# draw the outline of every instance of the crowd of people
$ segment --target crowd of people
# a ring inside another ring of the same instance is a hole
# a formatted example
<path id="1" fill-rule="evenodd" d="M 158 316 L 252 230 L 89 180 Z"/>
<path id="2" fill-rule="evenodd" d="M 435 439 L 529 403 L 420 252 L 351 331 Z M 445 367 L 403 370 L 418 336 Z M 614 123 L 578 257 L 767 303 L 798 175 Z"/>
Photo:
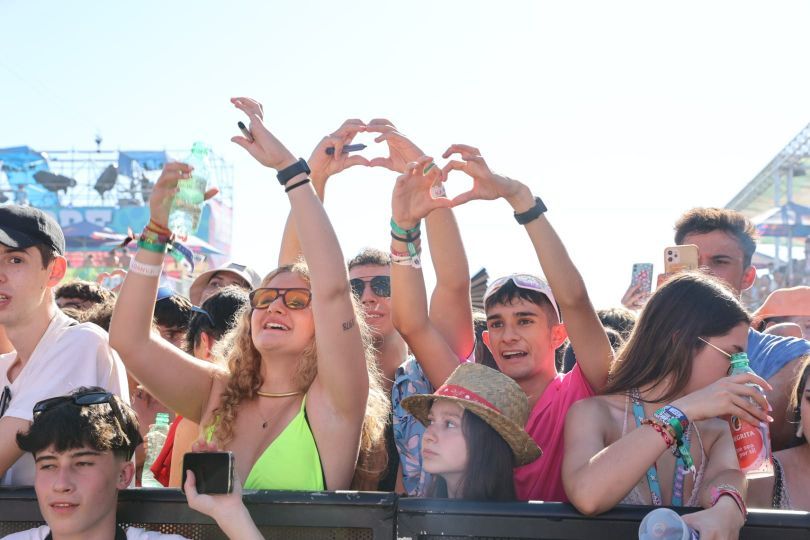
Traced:
<path id="1" fill-rule="evenodd" d="M 8 538 L 173 537 L 138 529 L 118 530 L 115 518 L 116 495 L 148 474 L 166 487 L 181 487 L 186 452 L 232 451 L 236 484 L 232 495 L 198 494 L 191 473 L 184 486 L 191 507 L 212 516 L 230 538 L 262 538 L 241 502 L 242 489 L 393 491 L 404 495 L 498 501 L 535 500 L 569 502 L 585 515 L 596 515 L 622 504 L 702 507 L 683 518 L 705 538 L 737 538 L 749 507 L 810 510 L 810 496 L 803 486 L 810 473 L 810 386 L 810 343 L 804 339 L 810 314 L 810 288 L 778 289 L 751 315 L 739 299 L 758 277 L 751 261 L 756 245 L 752 223 L 735 211 L 712 208 L 689 209 L 675 225 L 675 243 L 698 246 L 700 271 L 673 275 L 652 294 L 630 289 L 622 308 L 594 310 L 585 282 L 552 225 L 543 200 L 524 183 L 492 171 L 478 148 L 457 143 L 446 148 L 443 168 L 385 119 L 348 121 L 318 143 L 309 160 L 298 159 L 265 127 L 262 105 L 250 98 L 233 98 L 232 104 L 247 116 L 249 133 L 232 138 L 263 166 L 275 170 L 291 205 L 276 269 L 262 277 L 247 266 L 232 263 L 197 276 L 187 298 L 160 284 L 162 265 L 174 237 L 166 224 L 179 181 L 191 177 L 192 169 L 184 163 L 167 163 L 151 194 L 150 215 L 120 289 L 114 293 L 92 282 L 62 282 L 66 268 L 64 235 L 52 217 L 30 206 L 0 205 L 0 472 L 3 485 L 34 485 L 46 525 Z M 517 225 L 512 233 L 528 234 L 543 275 L 513 274 L 493 280 L 484 294 L 484 314 L 472 310 L 468 262 L 453 208 L 471 201 L 503 199 L 512 207 Z M 391 198 L 391 244 L 385 250 L 368 248 L 347 261 L 323 205 L 328 178 L 354 166 L 379 167 L 397 175 Z M 727 419 L 769 424 L 776 474 L 748 482 L 741 471 Z M 159 411 L 171 415 L 169 435 L 146 472 L 141 442 Z M 389 157 L 370 159 L 341 151 L 361 132 L 375 133 L 390 148 Z M 421 243 L 424 226 L 437 283 L 429 299 L 422 272 Z M 450 199 L 442 186 L 452 170 L 472 177 L 472 189 Z M 747 352 L 754 373 L 729 376 L 731 354 Z"/>

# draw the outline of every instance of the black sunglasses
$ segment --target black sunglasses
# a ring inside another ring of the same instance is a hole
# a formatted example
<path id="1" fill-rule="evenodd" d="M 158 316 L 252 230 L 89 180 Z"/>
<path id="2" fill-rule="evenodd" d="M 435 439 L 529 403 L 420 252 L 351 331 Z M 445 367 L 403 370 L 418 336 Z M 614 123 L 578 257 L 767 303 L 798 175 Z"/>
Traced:
<path id="1" fill-rule="evenodd" d="M 191 309 L 193 313 L 197 313 L 205 317 L 212 328 L 216 326 L 209 312 L 202 308 L 197 306 L 192 306 Z"/>
<path id="2" fill-rule="evenodd" d="M 33 418 L 36 419 L 39 415 L 66 403 L 72 403 L 80 407 L 101 404 L 110 404 L 116 415 L 120 418 L 120 412 L 115 402 L 113 394 L 107 392 L 91 391 L 72 395 L 60 396 L 46 399 L 36 403 L 33 409 Z"/>
<path id="3" fill-rule="evenodd" d="M 10 404 L 11 398 L 10 386 L 5 386 L 0 397 L 0 417 L 2 417 L 5 413 Z"/>
<path id="4" fill-rule="evenodd" d="M 379 276 L 375 276 L 369 279 L 357 278 L 351 279 L 350 282 L 353 294 L 359 298 L 361 297 L 365 289 L 367 283 L 369 284 L 371 289 L 374 294 L 380 297 L 391 297 L 390 276 L 381 275 Z"/>
<path id="5" fill-rule="evenodd" d="M 256 309 L 267 309 L 277 298 L 281 297 L 284 304 L 288 309 L 298 310 L 306 308 L 310 304 L 312 295 L 310 290 L 305 288 L 259 288 L 250 292 L 249 296 L 251 308 Z"/>

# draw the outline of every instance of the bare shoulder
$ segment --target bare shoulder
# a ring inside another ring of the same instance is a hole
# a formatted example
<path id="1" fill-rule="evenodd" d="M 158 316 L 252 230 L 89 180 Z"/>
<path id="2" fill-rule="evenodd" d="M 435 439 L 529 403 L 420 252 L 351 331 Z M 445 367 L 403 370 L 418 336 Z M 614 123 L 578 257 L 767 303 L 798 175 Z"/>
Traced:
<path id="1" fill-rule="evenodd" d="M 617 396 L 610 395 L 602 396 L 596 396 L 580 400 L 573 404 L 569 410 L 569 417 L 574 417 L 583 419 L 588 418 L 597 421 L 608 419 L 614 416 L 614 412 L 621 407 L 617 402 Z"/>

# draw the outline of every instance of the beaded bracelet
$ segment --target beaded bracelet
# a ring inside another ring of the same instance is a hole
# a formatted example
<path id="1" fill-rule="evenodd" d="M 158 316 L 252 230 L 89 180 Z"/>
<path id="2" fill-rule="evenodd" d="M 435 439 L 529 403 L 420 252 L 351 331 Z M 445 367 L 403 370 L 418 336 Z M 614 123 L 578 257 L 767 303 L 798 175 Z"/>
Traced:
<path id="1" fill-rule="evenodd" d="M 645 418 L 641 421 L 641 425 L 648 425 L 655 429 L 662 437 L 666 444 L 668 449 L 672 447 L 675 443 L 675 440 L 671 436 L 670 432 L 667 430 L 666 426 L 662 424 L 655 420 Z"/>

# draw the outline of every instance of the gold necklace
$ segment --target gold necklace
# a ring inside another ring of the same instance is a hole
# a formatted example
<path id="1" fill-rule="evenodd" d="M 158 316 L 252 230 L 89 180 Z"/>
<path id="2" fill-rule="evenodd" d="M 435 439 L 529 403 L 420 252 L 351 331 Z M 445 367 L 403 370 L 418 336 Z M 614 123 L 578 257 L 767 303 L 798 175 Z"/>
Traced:
<path id="1" fill-rule="evenodd" d="M 263 392 L 257 390 L 257 395 L 264 397 L 277 398 L 284 397 L 288 397 L 296 395 L 303 394 L 305 391 L 292 391 L 294 392 L 279 393 Z M 260 408 L 257 402 L 257 411 L 259 415 L 262 420 L 262 429 L 266 429 L 269 422 L 261 413 Z"/>
<path id="2" fill-rule="evenodd" d="M 275 398 L 288 397 L 302 394 L 304 393 L 303 389 L 298 391 L 286 392 L 281 393 L 277 393 L 257 391 L 257 395 L 262 397 Z"/>

